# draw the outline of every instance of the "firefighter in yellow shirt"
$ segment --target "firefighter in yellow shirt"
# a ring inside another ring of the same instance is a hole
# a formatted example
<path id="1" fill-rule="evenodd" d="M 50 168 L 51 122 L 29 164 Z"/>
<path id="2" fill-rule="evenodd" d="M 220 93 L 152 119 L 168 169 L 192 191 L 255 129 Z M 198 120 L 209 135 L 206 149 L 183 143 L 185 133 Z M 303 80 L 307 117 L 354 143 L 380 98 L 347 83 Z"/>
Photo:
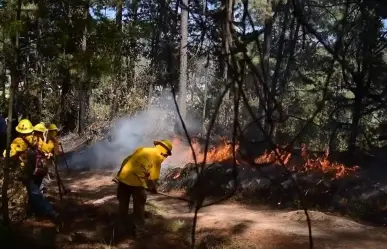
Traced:
<path id="1" fill-rule="evenodd" d="M 42 122 L 34 126 L 33 131 L 33 138 L 35 141 L 35 143 L 38 143 L 39 147 L 40 150 L 45 153 L 47 157 L 51 157 L 52 155 L 52 151 L 54 147 L 54 145 L 49 143 L 47 143 L 47 137 L 48 131 L 46 128 L 45 124 Z"/>
<path id="2" fill-rule="evenodd" d="M 28 144 L 35 146 L 42 152 L 47 153 L 47 157 L 51 149 L 48 145 L 44 143 L 43 139 L 43 135 L 44 131 L 41 124 L 39 124 L 34 127 L 31 122 L 27 119 L 23 119 L 17 124 L 16 130 L 19 136 L 13 140 L 10 146 L 10 157 L 12 158 L 18 155 L 20 162 L 20 167 L 24 168 L 26 161 L 27 157 L 26 153 L 25 153 L 28 147 Z M 7 156 L 6 155 L 6 149 L 3 153 L 3 157 Z"/>
<path id="3" fill-rule="evenodd" d="M 117 196 L 119 203 L 119 211 L 120 219 L 125 227 L 128 223 L 128 211 L 130 199 L 133 196 L 133 224 L 132 228 L 136 235 L 141 235 L 145 230 L 145 205 L 147 196 L 146 193 L 146 188 L 153 192 L 157 192 L 156 187 L 157 180 L 160 178 L 160 174 L 161 164 L 166 158 L 172 154 L 172 143 L 168 140 L 154 141 L 154 147 L 143 147 L 136 149 L 134 153 L 130 155 L 124 160 L 118 173 L 117 172 L 116 180 L 118 183 L 117 192 Z"/>
<path id="4" fill-rule="evenodd" d="M 43 139 L 45 143 L 44 147 L 49 153 L 48 152 L 49 157 L 45 163 L 46 163 L 47 167 L 54 164 L 54 160 L 56 160 L 56 157 L 59 153 L 59 142 L 57 136 L 57 130 L 58 130 L 55 124 L 51 123 L 44 128 L 44 130 L 42 126 L 39 126 L 40 130 L 41 131 L 39 136 Z M 49 173 L 43 180 L 43 181 L 40 187 L 42 193 L 44 194 L 46 191 L 45 185 L 49 183 L 50 181 Z M 45 125 L 44 124 L 43 121 L 41 124 Z"/>
<path id="5" fill-rule="evenodd" d="M 39 124 L 34 127 L 28 119 L 23 119 L 17 125 L 16 130 L 20 136 L 13 140 L 10 147 L 10 158 L 18 159 L 23 175 L 22 180 L 27 190 L 28 196 L 28 203 L 32 212 L 36 214 L 46 216 L 54 221 L 57 221 L 57 215 L 50 202 L 45 199 L 39 188 L 45 175 L 47 174 L 47 170 L 42 162 L 42 160 L 49 149 L 41 138 L 43 129 Z M 6 150 L 2 155 L 6 156 Z"/>
<path id="6" fill-rule="evenodd" d="M 53 148 L 51 152 L 53 155 L 58 156 L 60 152 L 59 146 L 60 148 L 60 142 L 58 136 L 58 129 L 56 125 L 52 123 L 50 124 L 49 124 L 47 128 L 48 132 L 47 140 L 47 144 L 49 144 L 49 146 Z"/>
<path id="7" fill-rule="evenodd" d="M 58 127 L 54 124 L 52 123 L 47 126 L 47 136 L 45 136 L 47 147 L 50 151 L 50 153 L 54 156 L 50 157 L 51 158 L 47 160 L 47 164 L 48 166 L 53 165 L 56 163 L 57 156 L 59 155 L 59 141 L 57 135 Z M 45 184 L 50 182 L 49 177 L 46 177 L 43 181 L 41 186 L 40 188 L 43 194 L 46 192 Z"/>

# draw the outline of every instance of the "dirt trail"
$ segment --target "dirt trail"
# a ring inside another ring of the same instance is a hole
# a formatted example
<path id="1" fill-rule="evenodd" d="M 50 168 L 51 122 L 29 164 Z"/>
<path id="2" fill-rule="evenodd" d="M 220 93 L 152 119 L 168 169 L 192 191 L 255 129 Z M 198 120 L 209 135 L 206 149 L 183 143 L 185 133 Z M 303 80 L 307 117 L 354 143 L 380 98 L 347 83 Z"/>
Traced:
<path id="1" fill-rule="evenodd" d="M 267 210 L 256 207 L 245 206 L 234 203 L 225 203 L 204 208 L 200 211 L 198 221 L 198 236 L 199 248 L 263 248 L 267 249 L 282 248 L 309 248 L 307 227 L 303 211 L 294 211 L 290 212 Z M 367 226 L 339 217 L 318 212 L 310 211 L 313 228 L 313 236 L 316 248 L 349 248 L 353 249 L 368 248 L 379 249 L 386 248 L 387 240 L 387 229 Z M 111 180 L 112 172 L 102 171 L 82 172 L 74 173 L 64 179 L 66 184 L 81 203 L 94 211 L 82 211 L 74 205 L 67 210 L 75 221 L 83 215 L 87 215 L 91 219 L 107 219 L 109 224 L 115 223 L 113 218 L 116 212 L 115 185 Z M 148 199 L 152 209 L 162 217 L 160 223 L 164 224 L 169 233 L 163 233 L 163 238 L 168 237 L 168 241 L 189 241 L 190 232 L 193 213 L 188 213 L 187 206 L 185 202 L 158 195 L 150 195 Z M 136 247 L 129 239 L 115 244 L 115 248 L 183 248 L 182 245 L 174 247 L 161 247 L 162 243 L 156 235 L 161 232 L 153 231 L 151 226 L 152 239 L 157 245 Z M 92 229 L 88 228 L 90 233 L 97 229 L 94 222 Z M 78 229 L 77 224 L 73 224 L 73 230 Z M 83 248 L 74 246 L 70 247 L 66 246 L 63 248 Z M 92 215 L 97 212 L 98 216 Z"/>

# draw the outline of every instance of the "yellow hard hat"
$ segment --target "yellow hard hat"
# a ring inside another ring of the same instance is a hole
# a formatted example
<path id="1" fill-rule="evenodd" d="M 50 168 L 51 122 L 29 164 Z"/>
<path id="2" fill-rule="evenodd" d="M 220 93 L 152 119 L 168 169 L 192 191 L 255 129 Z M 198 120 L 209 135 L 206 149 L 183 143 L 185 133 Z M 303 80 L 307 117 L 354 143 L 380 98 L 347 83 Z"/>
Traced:
<path id="1" fill-rule="evenodd" d="M 16 129 L 16 131 L 22 134 L 27 134 L 33 132 L 33 126 L 31 122 L 27 119 L 24 119 L 20 120 L 20 121 L 15 129 Z"/>
<path id="2" fill-rule="evenodd" d="M 42 123 L 39 123 L 33 127 L 34 132 L 35 131 L 44 133 L 46 131 L 46 127 L 45 127 L 44 123 L 40 122 Z"/>
<path id="3" fill-rule="evenodd" d="M 166 140 L 154 141 L 154 145 L 157 146 L 155 145 L 160 145 L 166 149 L 168 153 L 169 156 L 172 155 L 172 142 L 170 140 L 164 139 Z"/>
<path id="4" fill-rule="evenodd" d="M 50 131 L 57 131 L 58 130 L 57 126 L 53 123 L 49 124 L 49 125 L 47 129 Z"/>

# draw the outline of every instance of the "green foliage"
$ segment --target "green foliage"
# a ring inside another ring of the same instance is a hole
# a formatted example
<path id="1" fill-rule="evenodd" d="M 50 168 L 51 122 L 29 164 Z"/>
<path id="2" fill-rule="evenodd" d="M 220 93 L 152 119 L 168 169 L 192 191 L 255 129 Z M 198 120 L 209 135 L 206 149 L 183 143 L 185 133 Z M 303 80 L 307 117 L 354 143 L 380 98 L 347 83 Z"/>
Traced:
<path id="1" fill-rule="evenodd" d="M 75 127 L 80 103 L 79 91 L 84 88 L 88 91 L 88 107 L 92 120 L 107 119 L 114 115 L 130 114 L 147 106 L 151 92 L 155 94 L 165 86 L 177 85 L 179 58 L 179 13 L 175 12 L 176 1 L 140 1 L 124 3 L 121 24 L 115 18 L 116 1 L 94 0 L 89 2 L 93 14 L 86 19 L 82 2 L 66 3 L 59 5 L 53 0 L 36 3 L 22 1 L 21 21 L 16 21 L 17 1 L 10 1 L 0 12 L 0 64 L 7 66 L 1 82 L 7 81 L 14 62 L 15 51 L 13 37 L 19 33 L 21 48 L 18 77 L 25 85 L 18 94 L 20 107 L 32 106 L 34 110 L 25 109 L 22 113 L 44 120 L 60 120 L 64 126 Z M 367 2 L 363 5 L 351 2 L 347 5 L 333 0 L 323 1 L 312 1 L 310 6 L 304 9 L 302 18 L 315 30 L 319 37 L 302 25 L 298 25 L 293 12 L 293 6 L 285 1 L 249 1 L 249 17 L 244 16 L 244 6 L 242 1 L 236 1 L 234 8 L 235 38 L 243 44 L 231 43 L 234 54 L 239 63 L 245 60 L 244 50 L 256 68 L 246 67 L 243 89 L 254 112 L 262 116 L 262 105 L 271 105 L 270 100 L 258 96 L 262 90 L 262 75 L 253 77 L 256 71 L 263 74 L 263 69 L 268 62 L 268 82 L 264 82 L 288 117 L 276 125 L 276 132 L 293 137 L 301 130 L 314 113 L 318 112 L 298 142 L 307 142 L 312 149 L 326 149 L 330 135 L 335 132 L 335 149 L 341 150 L 349 146 L 348 137 L 355 131 L 353 123 L 358 124 L 357 144 L 367 148 L 378 145 L 376 127 L 386 116 L 386 86 L 387 70 L 384 28 L 381 21 L 384 4 Z M 219 11 L 224 7 L 221 1 L 210 0 L 204 16 L 202 3 L 192 2 L 189 26 L 189 75 L 188 94 L 190 115 L 203 122 L 203 127 L 207 126 L 224 85 L 222 66 L 226 58 L 222 53 L 223 49 L 224 29 Z M 231 131 L 234 92 L 229 92 L 218 115 L 217 125 Z M 243 101 L 239 105 L 242 130 L 253 121 Z M 336 60 L 332 65 L 336 48 L 344 62 Z M 236 65 L 228 65 L 229 80 L 235 76 L 231 68 Z M 355 99 L 361 98 L 361 105 L 354 108 Z M 322 110 L 317 109 L 319 102 L 324 104 Z M 117 103 L 118 110 L 113 110 L 112 103 Z M 361 115 L 358 122 L 353 118 L 356 114 Z M 270 46 L 270 51 L 264 51 L 264 45 Z M 327 50 L 324 42 L 333 50 Z M 83 33 L 87 24 L 87 34 Z M 82 48 L 86 40 L 86 50 Z M 242 65 L 238 65 L 239 73 Z M 270 29 L 271 33 L 263 32 Z"/>

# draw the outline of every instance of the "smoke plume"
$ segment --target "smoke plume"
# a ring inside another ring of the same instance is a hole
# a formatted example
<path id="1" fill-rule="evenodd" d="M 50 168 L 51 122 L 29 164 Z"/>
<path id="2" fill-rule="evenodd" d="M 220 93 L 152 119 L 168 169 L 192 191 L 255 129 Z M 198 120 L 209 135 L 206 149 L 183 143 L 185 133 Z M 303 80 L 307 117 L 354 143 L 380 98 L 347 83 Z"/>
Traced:
<path id="1" fill-rule="evenodd" d="M 158 103 L 150 106 L 145 110 L 138 113 L 130 117 L 123 117 L 115 121 L 105 139 L 98 141 L 93 144 L 74 153 L 69 154 L 66 159 L 71 169 L 96 169 L 107 168 L 115 170 L 119 168 L 123 160 L 137 148 L 142 147 L 153 146 L 153 141 L 163 139 L 172 139 L 176 134 L 176 130 L 183 130 L 172 97 L 165 95 L 158 99 Z M 180 153 L 183 150 L 187 151 L 188 145 L 182 143 L 180 148 L 174 148 L 172 157 L 168 158 L 163 165 L 164 168 L 174 166 L 181 166 L 188 160 L 187 156 Z M 200 132 L 200 125 L 196 122 L 187 118 L 185 124 L 190 134 L 196 134 Z"/>

